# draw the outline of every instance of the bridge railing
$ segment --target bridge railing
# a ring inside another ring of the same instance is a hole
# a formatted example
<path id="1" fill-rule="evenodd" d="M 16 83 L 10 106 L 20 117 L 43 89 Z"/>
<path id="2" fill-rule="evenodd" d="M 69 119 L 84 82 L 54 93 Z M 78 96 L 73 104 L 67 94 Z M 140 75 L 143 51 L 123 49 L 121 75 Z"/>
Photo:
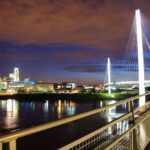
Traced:
<path id="1" fill-rule="evenodd" d="M 143 134 L 143 132 L 142 128 L 143 124 L 145 121 L 149 122 L 150 116 L 150 111 L 148 111 L 143 115 L 142 115 L 140 119 L 136 121 L 135 125 L 134 125 L 121 135 L 114 141 L 104 149 L 107 150 L 111 150 L 126 149 L 131 150 L 129 149 L 134 150 L 144 150 L 148 143 L 149 143 L 150 139 L 150 135 L 148 135 L 144 137 L 140 134 Z M 144 138 L 144 141 L 141 139 Z"/>
<path id="2" fill-rule="evenodd" d="M 110 105 L 87 112 L 73 116 L 59 120 L 34 127 L 26 129 L 12 133 L 6 135 L 0 136 L 0 150 L 3 150 L 3 146 L 5 142 L 9 144 L 9 150 L 16 150 L 17 148 L 17 139 L 26 136 L 39 132 L 55 127 L 74 121 L 80 119 L 93 115 L 97 113 L 104 112 L 108 111 L 111 108 L 119 106 L 124 104 L 128 104 L 129 112 L 123 116 L 110 123 L 103 127 L 71 143 L 59 149 L 63 150 L 72 149 L 74 150 L 77 149 L 104 149 L 111 145 L 113 146 L 109 149 L 111 149 L 117 144 L 125 137 L 127 138 L 122 142 L 126 142 L 128 147 L 127 148 L 132 150 L 134 145 L 133 142 L 138 140 L 136 139 L 135 141 L 135 133 L 139 133 L 135 130 L 145 119 L 149 114 L 146 112 L 149 112 L 150 104 L 149 102 L 145 103 L 142 107 L 144 108 L 138 108 L 134 109 L 133 106 L 133 102 L 142 96 L 146 96 L 150 94 L 145 94 L 140 96 L 135 96 L 118 102 Z M 142 117 L 140 117 L 136 120 L 135 119 L 135 115 L 139 115 Z M 134 136 L 130 133 L 133 133 L 134 130 Z M 141 115 L 141 109 L 142 110 L 142 114 L 144 115 Z M 144 109 L 146 113 L 144 113 L 143 111 Z M 143 116 L 146 114 L 145 118 Z M 138 120 L 140 121 L 138 123 L 137 120 Z M 118 140 L 119 138 L 120 140 L 119 142 Z M 114 142 L 118 141 L 118 143 Z"/>
<path id="3" fill-rule="evenodd" d="M 98 150 L 104 150 L 102 149 L 110 150 L 108 149 L 116 150 L 120 149 L 120 150 L 124 149 L 125 150 L 135 150 L 139 149 L 140 150 L 144 149 L 148 142 L 149 142 L 150 136 L 150 135 L 145 137 L 146 138 L 144 142 L 140 142 L 140 139 L 143 137 L 140 137 L 140 126 L 147 118 L 148 116 L 150 120 L 150 112 L 149 110 L 150 106 L 150 102 L 147 102 L 146 104 L 141 107 L 134 110 L 134 111 L 135 112 L 130 112 L 101 128 L 77 140 L 59 149 L 62 150 L 68 150 L 66 149 L 73 150 L 81 150 L 85 149 L 89 150 L 93 149 Z M 132 118 L 135 117 L 136 115 L 140 115 L 141 116 L 137 118 L 139 119 Z M 142 110 L 142 114 L 138 114 L 140 113 L 140 110 Z M 143 111 L 145 108 L 145 114 Z M 134 113 L 135 116 L 133 116 L 133 113 Z"/>

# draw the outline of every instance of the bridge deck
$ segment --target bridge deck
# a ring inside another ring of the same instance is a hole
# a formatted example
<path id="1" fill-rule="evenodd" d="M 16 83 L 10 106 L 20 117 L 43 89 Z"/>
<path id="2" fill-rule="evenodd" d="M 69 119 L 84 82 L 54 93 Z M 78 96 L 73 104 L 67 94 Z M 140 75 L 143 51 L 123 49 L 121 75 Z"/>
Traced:
<path id="1" fill-rule="evenodd" d="M 145 141 L 149 138 L 150 138 L 150 116 L 145 120 L 144 121 L 140 126 L 140 132 L 141 130 L 140 134 L 141 132 L 140 136 L 140 140 L 139 138 L 140 145 L 141 145 L 145 146 L 142 144 L 146 142 Z M 149 148 L 149 149 L 146 150 L 150 150 L 150 146 L 150 142 L 148 146 L 146 147 Z"/>

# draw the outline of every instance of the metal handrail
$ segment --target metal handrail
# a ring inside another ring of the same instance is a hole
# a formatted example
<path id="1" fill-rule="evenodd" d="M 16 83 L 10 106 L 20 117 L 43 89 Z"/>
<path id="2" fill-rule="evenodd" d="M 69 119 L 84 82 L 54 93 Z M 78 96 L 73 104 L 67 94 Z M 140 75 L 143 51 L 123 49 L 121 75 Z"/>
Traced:
<path id="1" fill-rule="evenodd" d="M 147 115 L 145 115 L 145 117 L 140 120 L 141 121 L 135 122 L 137 123 L 133 126 L 127 131 L 120 136 L 119 137 L 118 139 L 113 142 L 106 148 L 105 149 L 105 150 L 109 150 L 117 143 L 122 139 L 129 133 L 133 131 L 136 127 L 149 117 L 150 113 L 150 109 L 147 113 Z"/>
<path id="2" fill-rule="evenodd" d="M 95 136 L 96 134 L 101 132 L 102 131 L 106 130 L 108 127 L 112 126 L 118 122 L 120 122 L 126 119 L 131 117 L 132 115 L 131 111 L 130 113 L 124 115 L 117 119 L 113 121 L 101 128 L 96 130 L 96 131 L 93 132 L 88 134 L 89 135 L 86 135 L 75 141 L 66 145 L 65 146 L 60 148 L 59 150 L 63 150 L 70 149 L 76 145 L 83 142 L 84 141 L 85 141 L 91 137 Z M 150 102 L 147 102 L 146 104 L 140 107 L 140 109 L 138 108 L 137 107 L 134 111 L 134 113 L 136 113 L 142 108 L 150 104 Z M 138 119 L 138 123 L 140 121 L 142 121 Z"/>
<path id="3" fill-rule="evenodd" d="M 90 116 L 95 114 L 106 110 L 113 107 L 116 107 L 125 103 L 129 103 L 129 102 L 137 100 L 139 97 L 146 96 L 150 94 L 150 93 L 148 93 L 146 94 L 140 95 L 129 98 L 118 102 L 110 105 L 104 106 L 104 107 L 93 110 L 80 114 L 66 118 L 62 119 L 52 122 L 40 125 L 30 128 L 19 131 L 12 133 L 6 135 L 0 136 L 0 150 L 2 150 L 2 145 L 1 147 L 2 143 L 6 143 L 9 142 L 10 144 L 11 145 L 11 143 L 13 148 L 14 146 L 14 149 L 13 150 L 15 149 L 16 140 L 19 138 L 36 133 L 42 131 L 55 127 L 71 122 L 77 120 Z M 12 145 L 12 141 L 14 142 Z M 11 146 L 10 145 L 10 148 L 11 150 Z M 131 115 L 131 113 L 128 114 Z"/>
<path id="4" fill-rule="evenodd" d="M 121 121 L 126 119 L 132 116 L 132 113 L 129 113 L 125 115 L 120 117 L 121 118 L 117 119 L 114 121 L 110 123 L 99 129 L 98 129 L 95 131 L 89 134 L 84 136 L 85 137 L 82 137 L 79 139 L 67 145 L 65 145 L 65 146 L 60 148 L 59 150 L 64 150 L 69 149 L 82 142 L 85 141 L 91 137 L 96 135 L 96 134 L 101 132 L 102 131 L 106 130 L 108 127 L 112 126 L 118 122 L 122 122 Z"/>

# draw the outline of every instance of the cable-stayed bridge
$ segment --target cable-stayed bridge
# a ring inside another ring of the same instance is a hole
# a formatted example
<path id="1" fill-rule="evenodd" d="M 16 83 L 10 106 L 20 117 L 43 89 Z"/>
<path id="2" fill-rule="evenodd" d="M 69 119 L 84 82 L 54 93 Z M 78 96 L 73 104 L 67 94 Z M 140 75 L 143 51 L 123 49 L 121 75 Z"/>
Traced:
<path id="1" fill-rule="evenodd" d="M 139 94 L 144 94 L 145 92 L 144 87 L 148 87 L 149 86 L 150 78 L 150 41 L 149 43 L 150 35 L 150 21 L 142 14 L 141 16 L 139 10 L 137 10 L 133 22 L 128 42 L 126 48 L 126 50 L 122 57 L 120 61 L 116 62 L 119 63 L 114 65 L 112 59 L 111 61 L 111 65 L 109 64 L 110 62 L 108 62 L 105 80 L 104 83 L 105 86 L 112 85 L 118 85 L 122 86 L 127 85 L 133 86 L 134 85 L 138 85 L 140 90 L 139 89 Z M 110 94 L 110 90 L 109 88 L 109 92 Z"/>
<path id="2" fill-rule="evenodd" d="M 124 59 L 123 64 L 124 66 L 119 70 L 124 69 L 124 71 L 121 71 L 122 76 L 117 76 L 115 79 L 115 83 L 120 84 L 139 84 L 139 95 L 132 97 L 128 99 L 122 100 L 112 104 L 83 113 L 73 116 L 55 121 L 19 131 L 8 134 L 9 135 L 0 136 L 0 150 L 6 150 L 4 149 L 15 150 L 22 150 L 21 147 L 20 142 L 25 136 L 26 140 L 32 139 L 40 134 L 44 135 L 47 130 L 53 130 L 54 128 L 58 129 L 62 125 L 69 123 L 75 124 L 75 122 L 97 114 L 103 113 L 108 116 L 117 115 L 113 110 L 119 109 L 121 105 L 127 109 L 125 113 L 107 124 L 98 128 L 94 131 L 88 133 L 79 138 L 67 143 L 65 140 L 64 144 L 59 147 L 60 150 L 144 150 L 150 142 L 150 100 L 150 93 L 145 93 L 145 84 L 149 84 L 150 82 L 145 76 L 144 68 L 148 68 L 146 71 L 149 71 L 149 63 L 148 58 L 144 59 L 144 56 L 149 56 L 149 53 L 144 54 L 142 49 L 150 50 L 149 46 L 148 37 L 147 39 L 144 33 L 142 37 L 142 31 L 138 26 L 141 21 L 138 17 L 140 14 L 139 10 L 136 11 L 136 27 L 136 33 L 138 32 L 139 35 L 135 34 L 135 32 L 131 32 L 131 45 L 127 50 L 135 50 L 135 42 L 139 51 L 136 58 L 135 53 L 130 51 L 131 52 L 124 56 L 129 56 L 135 59 Z M 111 77 L 112 70 L 111 67 L 110 59 L 108 59 L 108 65 L 107 69 L 108 75 L 108 82 L 109 89 L 108 91 L 111 95 L 111 87 L 113 80 Z M 44 141 L 42 140 L 48 140 L 48 136 L 44 139 L 42 135 L 42 137 L 37 143 Z M 88 128 L 88 124 L 84 124 L 85 128 Z M 147 44 L 142 46 L 143 41 Z M 138 65 L 133 63 L 138 61 Z M 128 62 L 130 67 L 126 67 Z M 131 80 L 126 80 L 129 76 Z M 33 143 L 29 146 L 30 150 Z M 143 37 L 146 40 L 142 41 Z M 130 73 L 131 77 L 127 74 Z M 53 142 L 52 140 L 48 142 Z M 51 147 L 48 148 L 51 150 Z M 59 134 L 61 135 L 61 131 Z M 5 145 L 9 145 L 6 147 Z M 29 149 L 25 148 L 23 149 Z"/>

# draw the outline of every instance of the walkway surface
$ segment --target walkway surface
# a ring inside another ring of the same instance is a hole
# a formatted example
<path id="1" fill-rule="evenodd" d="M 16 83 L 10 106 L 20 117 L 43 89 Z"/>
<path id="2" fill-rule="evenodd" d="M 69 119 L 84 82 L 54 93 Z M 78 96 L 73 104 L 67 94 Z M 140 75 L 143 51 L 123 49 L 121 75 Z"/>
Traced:
<path id="1" fill-rule="evenodd" d="M 150 150 L 150 141 L 149 144 L 146 146 L 145 150 Z"/>
<path id="2" fill-rule="evenodd" d="M 140 126 L 140 138 L 139 142 L 140 140 L 140 144 L 143 148 L 144 146 L 145 141 L 148 141 L 149 138 L 150 140 L 150 116 L 145 120 L 144 121 Z M 148 146 L 147 144 L 146 150 L 150 150 L 150 142 Z"/>

